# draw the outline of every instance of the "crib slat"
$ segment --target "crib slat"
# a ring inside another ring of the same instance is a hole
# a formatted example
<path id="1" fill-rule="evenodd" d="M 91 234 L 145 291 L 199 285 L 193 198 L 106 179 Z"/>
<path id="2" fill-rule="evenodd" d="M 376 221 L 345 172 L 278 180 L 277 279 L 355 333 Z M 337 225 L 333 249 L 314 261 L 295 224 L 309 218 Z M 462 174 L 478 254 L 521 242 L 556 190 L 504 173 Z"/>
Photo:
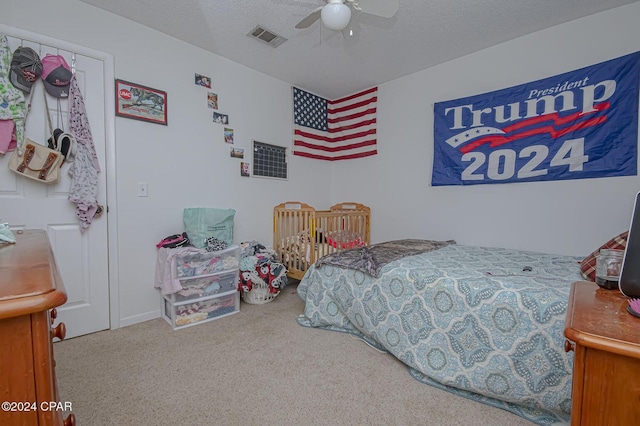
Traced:
<path id="1" fill-rule="evenodd" d="M 350 202 L 336 204 L 326 211 L 317 210 L 307 204 L 295 201 L 288 201 L 274 207 L 274 236 L 273 247 L 280 260 L 288 270 L 288 276 L 295 279 L 301 279 L 310 266 L 322 256 L 351 247 L 353 244 L 366 245 L 370 244 L 370 208 L 362 204 Z M 350 241 L 336 241 L 345 238 L 357 238 Z M 330 236 L 334 237 L 329 244 Z"/>

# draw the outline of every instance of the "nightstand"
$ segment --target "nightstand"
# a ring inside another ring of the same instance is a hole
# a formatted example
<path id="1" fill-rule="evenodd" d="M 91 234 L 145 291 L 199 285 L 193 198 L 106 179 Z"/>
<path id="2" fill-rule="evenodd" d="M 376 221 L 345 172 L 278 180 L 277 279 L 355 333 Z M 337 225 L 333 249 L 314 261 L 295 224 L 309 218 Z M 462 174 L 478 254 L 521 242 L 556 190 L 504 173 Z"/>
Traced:
<path id="1" fill-rule="evenodd" d="M 627 312 L 627 298 L 617 290 L 608 290 L 602 289 L 592 282 L 581 281 L 573 283 L 569 300 L 564 335 L 569 339 L 565 343 L 565 351 L 575 350 L 572 389 L 572 408 L 571 425 L 635 425 L 640 421 L 640 319 L 634 317 Z"/>

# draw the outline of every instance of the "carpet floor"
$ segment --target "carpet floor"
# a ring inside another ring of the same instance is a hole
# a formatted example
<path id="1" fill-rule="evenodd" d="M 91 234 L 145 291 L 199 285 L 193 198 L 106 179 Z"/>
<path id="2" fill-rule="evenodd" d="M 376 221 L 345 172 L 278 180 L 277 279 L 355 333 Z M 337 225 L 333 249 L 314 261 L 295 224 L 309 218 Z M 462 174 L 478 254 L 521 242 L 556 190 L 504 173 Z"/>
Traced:
<path id="1" fill-rule="evenodd" d="M 532 426 L 529 422 L 508 412 L 469 400 L 418 382 L 410 376 L 405 365 L 392 356 L 378 351 L 347 334 L 302 327 L 295 321 L 305 308 L 293 285 L 288 285 L 273 302 L 262 305 L 241 304 L 240 312 L 220 319 L 175 331 L 161 318 L 118 329 L 99 332 L 55 343 L 54 348 L 60 399 L 71 403 L 79 426 L 126 425 L 425 425 L 450 426 Z"/>

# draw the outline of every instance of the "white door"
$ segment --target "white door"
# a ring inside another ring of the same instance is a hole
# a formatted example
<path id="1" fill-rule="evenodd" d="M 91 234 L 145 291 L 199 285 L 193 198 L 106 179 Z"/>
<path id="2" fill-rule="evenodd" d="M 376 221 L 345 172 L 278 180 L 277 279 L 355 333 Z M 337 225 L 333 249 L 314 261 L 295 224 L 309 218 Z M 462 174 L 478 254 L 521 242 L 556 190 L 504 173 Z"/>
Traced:
<path id="1" fill-rule="evenodd" d="M 45 185 L 19 176 L 8 170 L 7 165 L 9 154 L 0 157 L 0 222 L 8 222 L 14 232 L 24 229 L 43 229 L 47 231 L 68 296 L 68 302 L 57 309 L 59 320 L 65 322 L 68 338 L 110 328 L 108 235 L 107 234 L 107 213 L 94 220 L 87 230 L 81 232 L 80 222 L 75 215 L 76 205 L 67 199 L 71 179 L 68 175 L 69 164 L 63 165 L 61 182 L 53 185 Z M 105 158 L 106 136 L 105 127 L 105 90 L 104 61 L 81 53 L 83 48 L 64 43 L 64 50 L 55 44 L 60 44 L 31 33 L 18 36 L 6 30 L 12 53 L 20 45 L 34 49 L 42 59 L 47 53 L 63 56 L 75 72 L 85 104 L 95 147 L 102 169 L 98 176 L 98 202 L 106 207 L 106 175 Z M 43 85 L 40 80 L 32 89 L 32 107 L 28 116 L 25 135 L 36 142 L 45 144 L 48 137 L 48 127 L 43 95 Z M 68 130 L 68 99 L 62 99 L 58 105 L 57 99 L 47 95 L 53 127 L 60 127 L 64 122 L 64 130 Z"/>

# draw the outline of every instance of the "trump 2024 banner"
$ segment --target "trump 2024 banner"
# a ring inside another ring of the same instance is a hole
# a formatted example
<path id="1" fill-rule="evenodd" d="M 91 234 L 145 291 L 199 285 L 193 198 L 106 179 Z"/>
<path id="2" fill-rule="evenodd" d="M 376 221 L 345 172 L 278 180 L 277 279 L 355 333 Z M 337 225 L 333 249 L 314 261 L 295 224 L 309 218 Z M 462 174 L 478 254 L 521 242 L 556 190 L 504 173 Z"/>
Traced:
<path id="1" fill-rule="evenodd" d="M 637 174 L 638 108 L 640 64 L 640 52 L 545 79 L 493 92 L 434 104 L 434 160 L 432 178 L 432 186 L 485 184 L 626 176 Z"/>

